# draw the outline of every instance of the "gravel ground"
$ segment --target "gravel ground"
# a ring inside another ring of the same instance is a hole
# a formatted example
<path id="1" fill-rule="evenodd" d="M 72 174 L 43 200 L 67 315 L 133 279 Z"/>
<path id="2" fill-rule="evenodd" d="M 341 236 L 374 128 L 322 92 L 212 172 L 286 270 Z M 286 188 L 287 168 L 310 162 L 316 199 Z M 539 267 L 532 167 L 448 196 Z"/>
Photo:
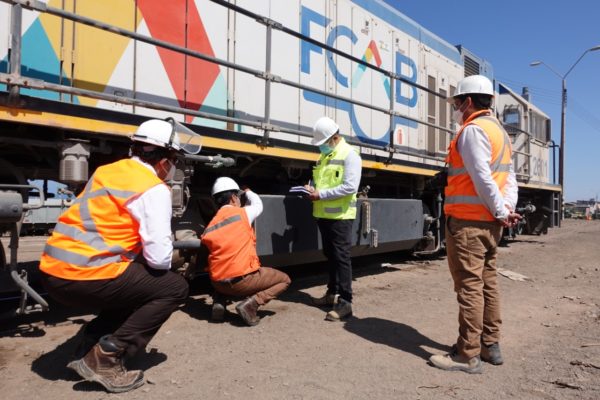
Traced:
<path id="1" fill-rule="evenodd" d="M 344 323 L 325 322 L 325 310 L 310 306 L 309 296 L 323 294 L 326 278 L 322 268 L 303 266 L 288 270 L 294 282 L 284 296 L 261 309 L 262 322 L 254 328 L 241 325 L 232 305 L 224 323 L 212 323 L 208 320 L 210 305 L 206 282 L 195 282 L 190 300 L 167 321 L 143 354 L 129 361 L 129 367 L 145 369 L 146 384 L 132 392 L 116 395 L 107 393 L 98 385 L 82 381 L 64 366 L 77 342 L 74 337 L 90 316 L 86 311 L 70 310 L 54 305 L 50 312 L 0 320 L 0 379 L 3 399 L 200 399 L 600 399 L 600 221 L 565 220 L 561 229 L 552 229 L 546 236 L 522 236 L 501 249 L 498 266 L 530 278 L 522 282 L 500 277 L 504 321 L 502 346 L 505 362 L 501 367 L 485 364 L 482 376 L 437 370 L 426 363 L 430 354 L 447 352 L 457 336 L 457 306 L 445 258 L 426 260 L 390 256 L 359 260 L 355 264 L 355 315 Z"/>

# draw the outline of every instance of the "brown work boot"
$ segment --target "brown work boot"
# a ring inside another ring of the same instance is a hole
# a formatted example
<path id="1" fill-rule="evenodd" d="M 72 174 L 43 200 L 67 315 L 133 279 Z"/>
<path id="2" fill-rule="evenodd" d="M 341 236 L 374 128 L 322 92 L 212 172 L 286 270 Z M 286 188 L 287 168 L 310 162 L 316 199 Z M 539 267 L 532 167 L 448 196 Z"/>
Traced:
<path id="1" fill-rule="evenodd" d="M 123 356 L 124 350 L 119 348 L 104 335 L 100 340 L 82 359 L 75 363 L 74 368 L 81 377 L 88 381 L 93 381 L 99 383 L 106 388 L 107 391 L 115 393 L 126 392 L 143 385 L 143 371 L 139 370 L 127 371 L 123 364 Z"/>
<path id="2" fill-rule="evenodd" d="M 258 303 L 253 296 L 241 302 L 236 305 L 236 310 L 241 317 L 247 325 L 252 326 L 256 325 L 261 321 L 257 315 L 257 311 L 259 307 Z"/>
<path id="3" fill-rule="evenodd" d="M 468 359 L 459 355 L 455 345 L 451 351 L 451 352 L 445 355 L 433 355 L 429 358 L 429 362 L 434 366 L 441 369 L 451 371 L 461 371 L 473 374 L 480 374 L 483 370 L 481 360 L 479 355 Z"/>
<path id="4" fill-rule="evenodd" d="M 327 293 L 321 297 L 311 297 L 311 301 L 313 305 L 320 307 L 329 306 L 334 306 L 337 302 L 339 296 L 340 295 L 331 293 Z"/>
<path id="5" fill-rule="evenodd" d="M 67 367 L 77 373 L 77 368 L 76 364 L 91 350 L 98 341 L 95 337 L 84 335 L 83 336 L 74 353 L 71 359 L 67 365 Z"/>

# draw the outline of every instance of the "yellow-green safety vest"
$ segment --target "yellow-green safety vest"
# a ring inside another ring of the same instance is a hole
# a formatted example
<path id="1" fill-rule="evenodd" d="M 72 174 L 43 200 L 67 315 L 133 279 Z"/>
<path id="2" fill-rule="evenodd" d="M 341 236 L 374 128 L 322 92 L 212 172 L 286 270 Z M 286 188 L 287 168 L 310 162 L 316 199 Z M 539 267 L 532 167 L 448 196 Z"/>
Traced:
<path id="1" fill-rule="evenodd" d="M 313 170 L 313 182 L 317 190 L 333 188 L 342 184 L 344 175 L 344 161 L 350 152 L 357 151 L 342 138 L 334 149 L 332 153 L 326 155 L 322 153 Z M 356 215 L 356 193 L 329 200 L 318 200 L 313 202 L 313 217 L 319 218 L 339 220 L 348 219 L 355 219 Z"/>

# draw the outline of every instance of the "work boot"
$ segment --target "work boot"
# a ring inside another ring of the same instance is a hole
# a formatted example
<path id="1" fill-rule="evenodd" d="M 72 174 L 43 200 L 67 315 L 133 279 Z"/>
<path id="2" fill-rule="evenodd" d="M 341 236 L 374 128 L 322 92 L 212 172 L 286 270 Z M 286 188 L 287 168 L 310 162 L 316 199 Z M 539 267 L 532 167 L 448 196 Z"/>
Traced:
<path id="1" fill-rule="evenodd" d="M 236 305 L 236 311 L 241 317 L 247 325 L 252 326 L 256 325 L 261 321 L 257 315 L 257 311 L 259 307 L 258 303 L 253 296 L 244 300 Z"/>
<path id="2" fill-rule="evenodd" d="M 499 343 L 494 343 L 488 346 L 483 343 L 481 345 L 481 360 L 489 363 L 493 365 L 499 365 L 503 364 L 503 360 L 502 355 L 500 349 Z"/>
<path id="3" fill-rule="evenodd" d="M 222 322 L 224 319 L 225 310 L 225 306 L 222 302 L 214 301 L 212 306 L 211 315 L 211 320 L 215 322 Z"/>
<path id="4" fill-rule="evenodd" d="M 94 346 L 98 341 L 96 338 L 89 336 L 84 334 L 73 355 L 70 361 L 68 362 L 67 367 L 68 368 L 76 372 L 77 372 L 76 365 Z"/>
<path id="5" fill-rule="evenodd" d="M 445 355 L 433 355 L 429 358 L 429 362 L 434 366 L 441 369 L 451 371 L 462 371 L 473 374 L 480 374 L 483 370 L 480 356 L 476 356 L 469 359 L 459 355 L 455 345 L 451 351 L 451 352 Z"/>
<path id="6" fill-rule="evenodd" d="M 339 298 L 334 306 L 333 310 L 329 311 L 326 316 L 326 320 L 331 321 L 339 321 L 347 316 L 352 315 L 352 303 L 349 302 L 342 298 Z"/>
<path id="7" fill-rule="evenodd" d="M 334 306 L 336 303 L 340 295 L 331 293 L 327 293 L 321 297 L 311 297 L 311 301 L 313 305 L 320 307 L 327 306 Z"/>
<path id="8" fill-rule="evenodd" d="M 106 388 L 107 391 L 115 393 L 126 392 L 143 385 L 143 371 L 139 370 L 127 371 L 123 364 L 123 359 L 124 349 L 119 348 L 116 344 L 108 339 L 108 336 L 104 336 L 100 340 L 82 359 L 75 363 L 74 368 L 81 377 L 88 381 L 93 381 L 99 383 Z"/>

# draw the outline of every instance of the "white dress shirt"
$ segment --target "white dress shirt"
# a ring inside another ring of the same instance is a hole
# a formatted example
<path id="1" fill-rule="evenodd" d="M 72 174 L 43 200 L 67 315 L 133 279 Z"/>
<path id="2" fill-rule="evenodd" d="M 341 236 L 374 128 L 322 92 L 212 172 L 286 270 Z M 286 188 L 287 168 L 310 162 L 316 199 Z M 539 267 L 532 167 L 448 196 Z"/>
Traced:
<path id="1" fill-rule="evenodd" d="M 252 224 L 257 217 L 262 213 L 263 209 L 263 205 L 262 201 L 258 195 L 251 190 L 246 191 L 247 203 L 244 207 L 248 217 L 249 223 Z"/>
<path id="2" fill-rule="evenodd" d="M 247 200 L 246 205 L 243 207 L 247 215 L 250 226 L 263 211 L 263 205 L 262 201 L 259 196 L 255 193 L 249 190 L 245 192 Z M 222 207 L 233 207 L 233 205 L 227 204 Z"/>
<path id="3" fill-rule="evenodd" d="M 492 177 L 492 173 L 490 167 L 492 156 L 492 147 L 487 134 L 477 125 L 472 124 L 465 127 L 457 142 L 457 150 L 461 156 L 465 167 L 475 187 L 477 194 L 481 198 L 488 209 L 496 218 L 504 219 L 508 216 L 509 212 L 515 210 L 518 197 L 518 188 L 513 166 L 511 162 L 509 174 L 504 191 L 504 196 L 500 191 L 498 186 Z"/>
<path id="4" fill-rule="evenodd" d="M 320 200 L 331 200 L 351 194 L 357 193 L 361 179 L 362 167 L 362 162 L 360 156 L 352 149 L 344 160 L 344 174 L 342 183 L 335 187 L 327 189 L 322 189 L 318 188 Z"/>
<path id="5" fill-rule="evenodd" d="M 156 269 L 166 270 L 170 269 L 173 249 L 171 226 L 172 206 L 171 194 L 167 185 L 160 184 L 151 188 L 128 202 L 126 207 L 134 218 L 139 224 L 139 233 L 141 237 L 144 258 L 149 266 Z M 144 162 L 134 155 L 132 159 L 138 162 L 142 165 L 150 170 L 156 175 L 156 172 L 152 166 Z"/>

